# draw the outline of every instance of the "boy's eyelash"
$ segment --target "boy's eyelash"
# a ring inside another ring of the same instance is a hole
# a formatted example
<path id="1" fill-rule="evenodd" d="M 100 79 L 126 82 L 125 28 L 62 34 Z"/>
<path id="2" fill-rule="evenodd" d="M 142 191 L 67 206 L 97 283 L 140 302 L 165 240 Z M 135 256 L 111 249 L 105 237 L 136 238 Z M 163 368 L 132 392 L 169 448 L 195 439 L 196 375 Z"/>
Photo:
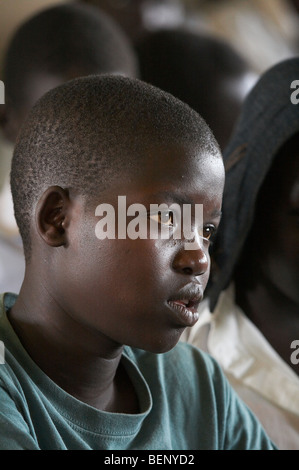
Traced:
<path id="1" fill-rule="evenodd" d="M 218 231 L 218 227 L 213 226 L 215 225 L 210 225 L 210 226 L 213 230 L 211 235 L 209 239 L 207 239 L 210 247 L 211 246 L 215 243 L 215 241 Z"/>
<path id="2" fill-rule="evenodd" d="M 213 224 L 208 224 L 203 227 L 203 232 L 208 229 L 209 230 L 212 232 L 209 234 L 209 237 L 203 237 L 208 239 L 209 239 L 209 240 L 215 237 L 217 229 Z"/>

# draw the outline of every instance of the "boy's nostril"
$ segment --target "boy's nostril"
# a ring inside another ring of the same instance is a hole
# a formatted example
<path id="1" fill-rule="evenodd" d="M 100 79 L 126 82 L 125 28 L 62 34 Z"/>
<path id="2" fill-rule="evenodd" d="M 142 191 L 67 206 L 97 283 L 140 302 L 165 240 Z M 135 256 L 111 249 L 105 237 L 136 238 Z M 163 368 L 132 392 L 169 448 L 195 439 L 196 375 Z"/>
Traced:
<path id="1" fill-rule="evenodd" d="M 191 275 L 193 272 L 192 268 L 188 267 L 184 267 L 182 270 L 184 274 L 189 275 Z"/>

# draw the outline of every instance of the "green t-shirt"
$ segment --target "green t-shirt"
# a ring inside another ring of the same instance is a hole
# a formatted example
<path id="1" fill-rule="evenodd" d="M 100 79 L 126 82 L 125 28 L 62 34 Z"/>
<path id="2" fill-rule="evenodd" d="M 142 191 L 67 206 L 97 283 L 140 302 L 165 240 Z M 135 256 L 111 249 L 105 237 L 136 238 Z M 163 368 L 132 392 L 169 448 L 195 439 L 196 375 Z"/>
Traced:
<path id="1" fill-rule="evenodd" d="M 209 356 L 191 345 L 180 343 L 167 354 L 154 354 L 126 347 L 124 351 L 122 361 L 128 372 L 139 398 L 140 414 L 113 413 L 101 411 L 78 400 L 64 391 L 42 372 L 25 351 L 10 324 L 6 314 L 15 301 L 16 296 L 9 294 L 0 297 L 0 339 L 5 345 L 5 363 L 0 365 L 0 450 L 7 450 L 135 450 L 139 449 L 160 450 L 237 449 L 271 449 L 275 448 L 254 416 L 238 398 L 228 383 L 216 362 Z"/>

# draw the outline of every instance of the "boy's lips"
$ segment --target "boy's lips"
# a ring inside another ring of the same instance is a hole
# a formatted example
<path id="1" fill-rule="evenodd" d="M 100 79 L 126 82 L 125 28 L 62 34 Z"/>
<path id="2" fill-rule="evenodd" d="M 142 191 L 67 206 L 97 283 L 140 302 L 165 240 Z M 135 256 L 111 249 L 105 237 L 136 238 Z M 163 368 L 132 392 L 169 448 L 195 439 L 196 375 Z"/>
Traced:
<path id="1" fill-rule="evenodd" d="M 172 297 L 167 301 L 168 305 L 171 309 L 176 315 L 179 322 L 182 326 L 193 326 L 197 322 L 199 315 L 197 310 L 203 296 L 203 291 L 201 286 L 197 284 L 192 284 L 186 286 L 180 290 L 177 294 Z"/>

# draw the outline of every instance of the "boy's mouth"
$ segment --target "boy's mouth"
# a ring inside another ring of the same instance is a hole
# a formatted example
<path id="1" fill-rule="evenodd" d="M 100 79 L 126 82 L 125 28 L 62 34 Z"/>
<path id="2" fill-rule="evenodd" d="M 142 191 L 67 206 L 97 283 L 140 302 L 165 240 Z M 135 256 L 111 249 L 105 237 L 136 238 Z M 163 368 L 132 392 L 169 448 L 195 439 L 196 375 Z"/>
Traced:
<path id="1" fill-rule="evenodd" d="M 192 285 L 187 286 L 179 291 L 178 294 L 170 298 L 167 302 L 172 311 L 173 311 L 177 314 L 177 318 L 182 326 L 193 326 L 197 322 L 199 315 L 197 310 L 203 296 L 201 286 L 192 284 Z"/>

